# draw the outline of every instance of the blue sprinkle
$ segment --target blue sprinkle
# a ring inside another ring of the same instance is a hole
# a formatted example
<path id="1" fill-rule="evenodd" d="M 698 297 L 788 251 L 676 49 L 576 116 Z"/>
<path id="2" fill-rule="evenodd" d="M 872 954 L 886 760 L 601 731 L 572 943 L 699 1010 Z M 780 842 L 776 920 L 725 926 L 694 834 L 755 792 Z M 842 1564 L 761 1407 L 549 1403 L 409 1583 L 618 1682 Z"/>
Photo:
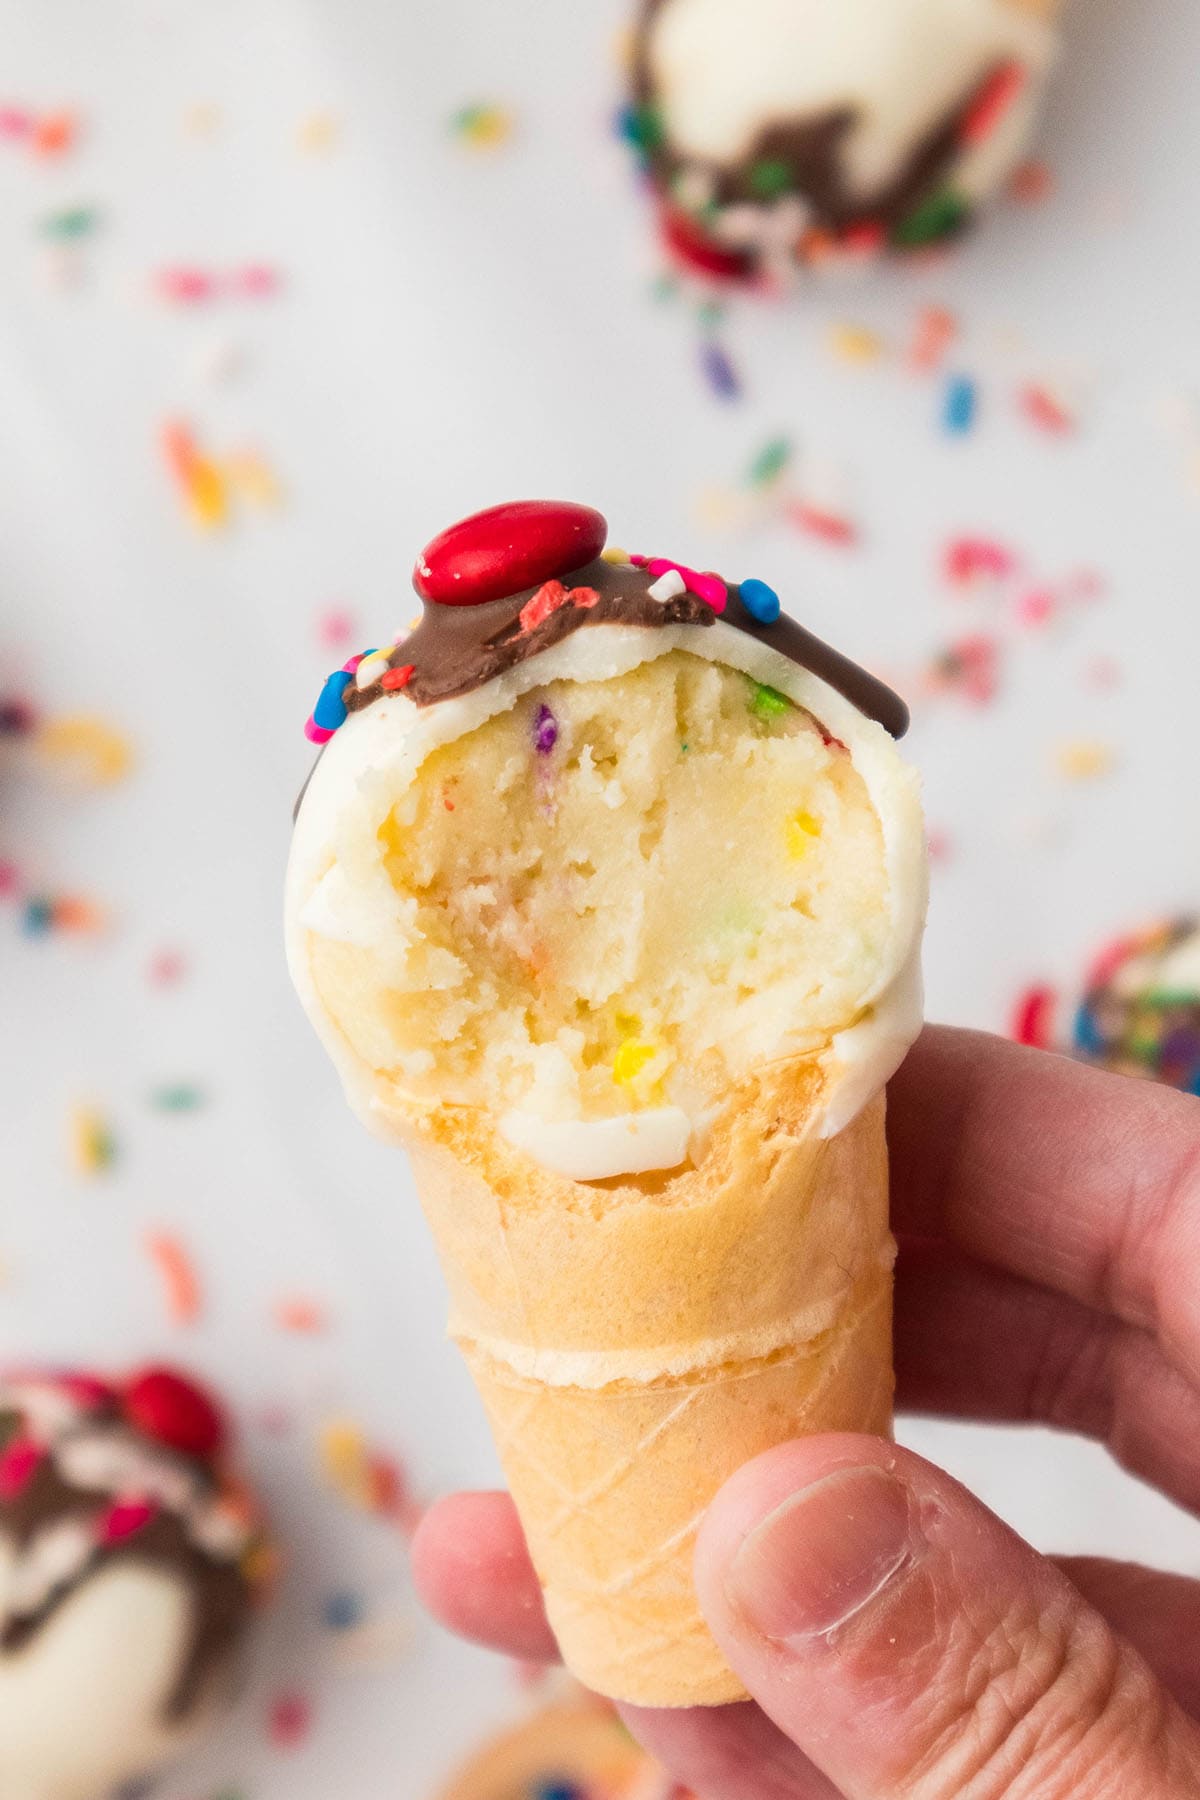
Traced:
<path id="1" fill-rule="evenodd" d="M 972 429 L 976 418 L 978 402 L 978 385 L 969 377 L 962 375 L 953 375 L 948 378 L 943 396 L 943 426 L 950 435 L 965 435 Z"/>
<path id="2" fill-rule="evenodd" d="M 741 394 L 741 384 L 729 356 L 720 344 L 711 338 L 704 338 L 700 346 L 700 365 L 705 378 L 714 394 L 719 398 L 727 401 L 739 398 Z"/>
<path id="3" fill-rule="evenodd" d="M 363 1608 L 361 1598 L 351 1590 L 343 1589 L 331 1593 L 325 1601 L 323 1612 L 325 1624 L 332 1630 L 348 1630 L 359 1623 L 363 1615 Z"/>
<path id="4" fill-rule="evenodd" d="M 757 579 L 750 579 L 740 583 L 739 592 L 743 604 L 754 619 L 763 624 L 772 624 L 778 620 L 781 610 L 781 604 L 777 593 L 766 583 Z"/>
<path id="5" fill-rule="evenodd" d="M 49 932 L 53 923 L 53 903 L 46 898 L 31 898 L 24 907 L 22 918 L 22 929 L 27 936 L 39 936 Z"/>
<path id="6" fill-rule="evenodd" d="M 540 1782 L 534 1791 L 534 1800 L 587 1800 L 584 1790 L 570 1781 L 552 1779 Z"/>
<path id="7" fill-rule="evenodd" d="M 1074 1023 L 1074 1037 L 1076 1049 L 1086 1054 L 1098 1054 L 1105 1049 L 1105 1039 L 1099 1029 L 1089 1006 L 1085 1003 L 1078 1008 Z"/>
<path id="8" fill-rule="evenodd" d="M 352 678 L 343 670 L 338 670 L 327 678 L 313 712 L 313 720 L 318 727 L 332 731 L 337 730 L 347 717 L 347 710 L 342 697 Z"/>

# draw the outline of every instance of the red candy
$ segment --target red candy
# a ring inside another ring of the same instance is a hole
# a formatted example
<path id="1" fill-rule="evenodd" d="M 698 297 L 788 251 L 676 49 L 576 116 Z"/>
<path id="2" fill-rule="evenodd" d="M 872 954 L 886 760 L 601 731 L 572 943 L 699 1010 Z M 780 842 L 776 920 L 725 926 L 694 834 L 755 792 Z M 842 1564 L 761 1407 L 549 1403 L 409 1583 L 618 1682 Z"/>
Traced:
<path id="1" fill-rule="evenodd" d="M 607 534 L 606 520 L 594 509 L 568 502 L 526 501 L 503 504 L 481 511 L 441 532 L 423 551 L 414 569 L 413 585 L 423 600 L 449 605 L 473 606 L 508 597 L 580 568 L 594 560 L 603 550 Z"/>
<path id="2" fill-rule="evenodd" d="M 708 238 L 687 213 L 667 207 L 661 214 L 660 229 L 666 248 L 689 271 L 722 280 L 745 281 L 752 276 L 752 260 L 746 252 L 724 248 Z"/>
<path id="3" fill-rule="evenodd" d="M 146 1435 L 186 1455 L 209 1460 L 220 1450 L 225 1438 L 224 1420 L 215 1403 L 202 1389 L 167 1368 L 148 1368 L 135 1376 L 126 1387 L 123 1400 L 125 1414 L 132 1424 Z"/>

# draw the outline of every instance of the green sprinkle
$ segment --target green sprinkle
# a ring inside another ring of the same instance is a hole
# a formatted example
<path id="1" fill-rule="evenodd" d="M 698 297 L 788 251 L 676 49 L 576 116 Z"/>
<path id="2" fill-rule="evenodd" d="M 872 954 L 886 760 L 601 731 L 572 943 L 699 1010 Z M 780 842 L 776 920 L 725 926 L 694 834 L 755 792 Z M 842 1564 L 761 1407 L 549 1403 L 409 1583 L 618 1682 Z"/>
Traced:
<path id="1" fill-rule="evenodd" d="M 778 437 L 767 442 L 755 457 L 749 469 L 749 484 L 753 487 L 764 487 L 773 482 L 786 468 L 794 454 L 791 441 L 784 437 Z"/>
<path id="2" fill-rule="evenodd" d="M 62 240 L 70 240 L 83 237 L 93 230 L 98 222 L 98 214 L 94 208 L 86 206 L 76 206 L 48 215 L 42 220 L 40 228 L 43 235 Z"/>
<path id="3" fill-rule="evenodd" d="M 688 742 L 680 740 L 680 747 L 681 753 L 686 755 L 689 750 Z"/>
<path id="4" fill-rule="evenodd" d="M 953 189 L 944 189 L 934 194 L 892 230 L 892 243 L 901 248 L 917 248 L 953 235 L 966 224 L 970 211 L 969 202 Z"/>
<path id="5" fill-rule="evenodd" d="M 711 332 L 721 325 L 726 317 L 727 309 L 721 301 L 709 297 L 700 303 L 696 312 L 697 323 L 703 331 Z"/>
<path id="6" fill-rule="evenodd" d="M 771 720 L 785 715 L 791 709 L 791 703 L 787 698 L 776 690 L 764 684 L 752 683 L 753 690 L 750 702 L 751 711 L 760 719 Z"/>
<path id="7" fill-rule="evenodd" d="M 150 1095 L 150 1103 L 155 1110 L 177 1113 L 198 1110 L 204 1103 L 204 1096 L 198 1088 L 184 1083 L 177 1083 L 157 1089 Z"/>
<path id="8" fill-rule="evenodd" d="M 630 107 L 622 119 L 622 134 L 629 143 L 644 153 L 652 152 L 661 146 L 664 138 L 664 130 L 661 114 L 658 108 L 649 104 Z"/>
<path id="9" fill-rule="evenodd" d="M 789 189 L 792 184 L 791 170 L 786 162 L 779 160 L 765 160 L 755 164 L 750 172 L 749 186 L 756 197 L 766 199 L 775 198 Z"/>

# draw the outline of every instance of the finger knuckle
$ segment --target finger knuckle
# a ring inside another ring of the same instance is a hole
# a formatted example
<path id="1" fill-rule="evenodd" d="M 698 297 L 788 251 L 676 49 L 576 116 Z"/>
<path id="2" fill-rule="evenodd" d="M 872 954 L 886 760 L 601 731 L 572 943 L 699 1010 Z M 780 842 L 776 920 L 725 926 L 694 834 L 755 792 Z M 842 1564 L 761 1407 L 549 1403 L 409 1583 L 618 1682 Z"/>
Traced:
<path id="1" fill-rule="evenodd" d="M 1170 1749 L 1169 1702 L 1146 1666 L 1122 1647 L 1100 1617 L 1059 1601 L 1048 1608 L 1019 1607 L 982 1630 L 964 1612 L 945 1664 L 943 1680 L 928 1692 L 928 1746 L 920 1761 L 897 1786 L 897 1800 L 1091 1800 L 1127 1800 L 1131 1772 L 1166 1767 Z M 1142 1788 L 1147 1798 L 1159 1789 Z"/>

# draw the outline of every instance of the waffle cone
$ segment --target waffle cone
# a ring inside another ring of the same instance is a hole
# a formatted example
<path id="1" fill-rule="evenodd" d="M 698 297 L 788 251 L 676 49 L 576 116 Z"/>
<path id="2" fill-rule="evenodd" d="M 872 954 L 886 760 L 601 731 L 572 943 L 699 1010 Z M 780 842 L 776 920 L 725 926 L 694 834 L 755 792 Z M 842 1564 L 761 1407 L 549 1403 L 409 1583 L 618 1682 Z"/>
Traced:
<path id="1" fill-rule="evenodd" d="M 817 1066 L 799 1062 L 779 1066 L 739 1088 L 723 1112 L 699 1166 L 678 1173 L 581 1185 L 549 1174 L 508 1148 L 487 1120 L 445 1107 L 420 1119 L 391 1114 L 407 1144 L 451 1292 L 450 1328 L 468 1361 L 488 1413 L 566 1664 L 583 1683 L 612 1698 L 653 1706 L 716 1705 L 745 1697 L 700 1616 L 692 1578 L 694 1535 L 721 1483 L 753 1456 L 798 1435 L 830 1430 L 889 1431 L 891 1419 L 891 1267 L 883 1097 L 876 1098 L 838 1137 L 821 1139 L 812 1126 L 823 1096 Z"/>

